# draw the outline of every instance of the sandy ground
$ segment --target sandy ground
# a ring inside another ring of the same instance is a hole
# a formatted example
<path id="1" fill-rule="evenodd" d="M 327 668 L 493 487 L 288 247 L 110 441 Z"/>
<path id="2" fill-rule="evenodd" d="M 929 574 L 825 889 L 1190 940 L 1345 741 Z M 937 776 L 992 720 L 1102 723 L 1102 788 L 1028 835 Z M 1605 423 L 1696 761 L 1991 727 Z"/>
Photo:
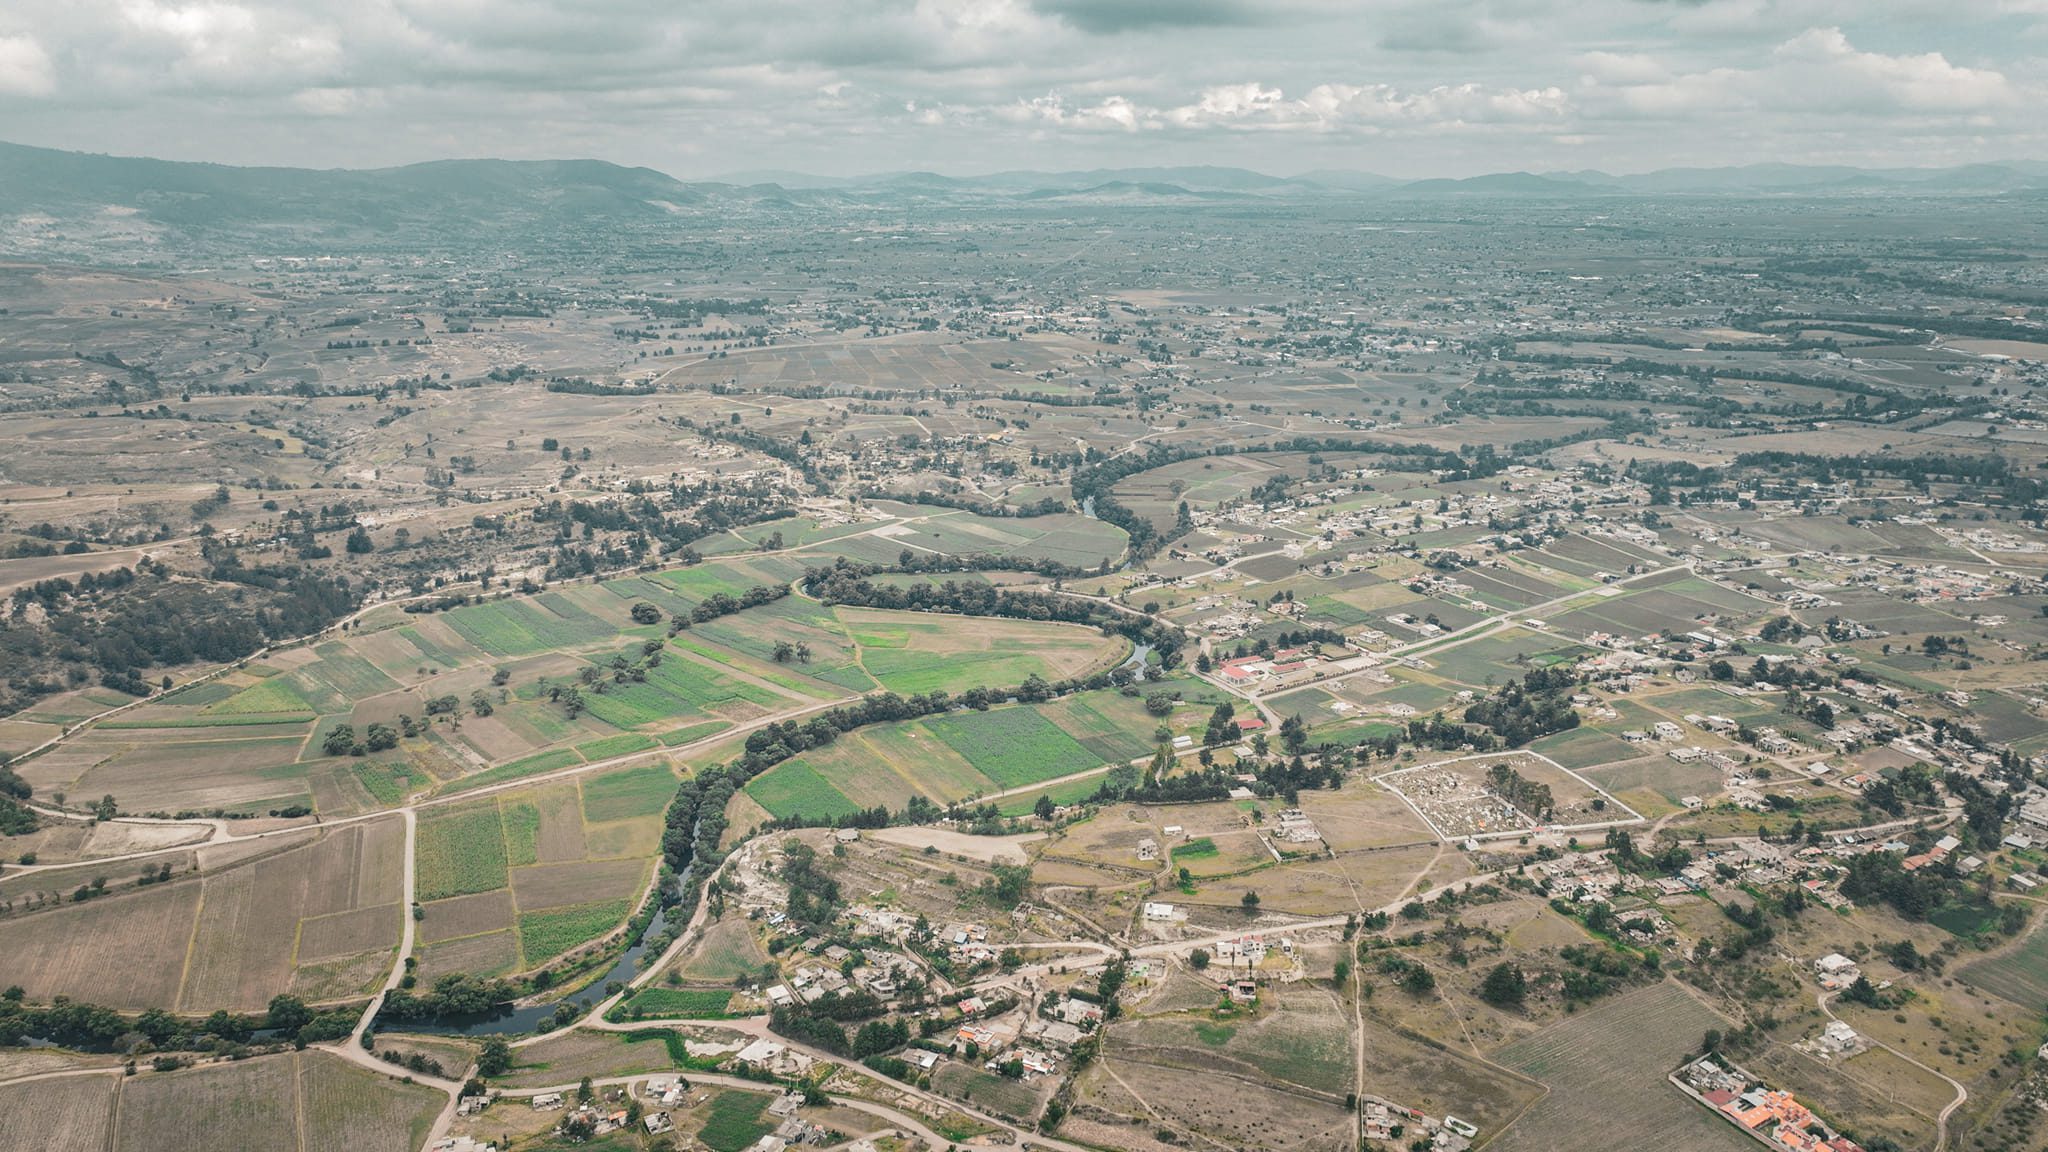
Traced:
<path id="1" fill-rule="evenodd" d="M 1030 833 L 1004 837 L 977 836 L 946 830 L 916 827 L 892 827 L 884 829 L 864 831 L 863 835 L 882 842 L 917 850 L 935 846 L 941 852 L 963 856 L 986 863 L 1025 864 L 1027 860 L 1024 844 L 1045 838 L 1045 833 Z"/>

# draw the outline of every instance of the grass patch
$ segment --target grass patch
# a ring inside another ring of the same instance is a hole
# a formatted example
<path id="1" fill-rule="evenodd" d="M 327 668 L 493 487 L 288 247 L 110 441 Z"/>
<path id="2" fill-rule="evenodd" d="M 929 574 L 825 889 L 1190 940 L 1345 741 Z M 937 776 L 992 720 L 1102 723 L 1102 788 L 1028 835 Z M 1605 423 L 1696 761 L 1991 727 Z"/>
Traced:
<path id="1" fill-rule="evenodd" d="M 1188 841 L 1172 848 L 1172 856 L 1177 860 L 1185 860 L 1215 857 L 1219 855 L 1219 849 L 1211 838 L 1204 837 Z"/>
<path id="2" fill-rule="evenodd" d="M 791 760 L 776 766 L 747 784 L 743 790 L 765 809 L 778 818 L 795 816 L 825 818 L 848 815 L 861 809 L 808 764 L 800 760 Z"/>
<path id="3" fill-rule="evenodd" d="M 943 716 L 925 721 L 925 727 L 1003 789 L 1018 787 L 1099 767 L 1105 762 L 1041 714 L 1027 706 Z"/>
<path id="4" fill-rule="evenodd" d="M 740 1152 L 774 1130 L 774 1126 L 762 1119 L 770 1099 L 764 1094 L 728 1091 L 720 1094 L 711 1104 L 705 1121 L 697 1138 L 714 1152 Z"/>
<path id="5" fill-rule="evenodd" d="M 1103 782 L 1102 776 L 1098 775 L 1047 787 L 1040 792 L 1024 793 L 999 801 L 999 812 L 1005 816 L 1019 816 L 1033 811 L 1040 795 L 1049 796 L 1055 804 L 1062 806 L 1075 804 L 1089 799 L 1098 792 Z"/>
<path id="6" fill-rule="evenodd" d="M 415 786 L 423 781 L 410 766 L 404 764 L 359 762 L 352 763 L 352 772 L 360 784 L 379 804 L 390 806 L 400 804 Z"/>
<path id="7" fill-rule="evenodd" d="M 659 742 L 665 746 L 674 747 L 712 736 L 731 727 L 729 723 L 722 721 L 713 721 L 686 726 L 670 731 L 658 734 Z"/>
<path id="8" fill-rule="evenodd" d="M 1998 920 L 1998 910 L 1994 905 L 1948 904 L 1928 916 L 1929 922 L 1958 937 L 1970 939 L 1995 930 Z"/>
<path id="9" fill-rule="evenodd" d="M 636 733 L 623 733 L 577 745 L 576 750 L 586 761 L 598 761 L 658 747 L 660 742 L 651 737 Z"/>
<path id="10" fill-rule="evenodd" d="M 417 837 L 417 898 L 423 901 L 496 890 L 508 884 L 508 865 L 504 832 L 496 804 L 419 822 Z"/>
<path id="11" fill-rule="evenodd" d="M 206 707 L 204 711 L 209 715 L 240 715 L 260 713 L 300 713 L 312 710 L 312 704 L 284 677 L 275 677 L 236 693 L 225 700 Z"/>
<path id="12" fill-rule="evenodd" d="M 533 803 L 521 801 L 504 806 L 501 811 L 509 863 L 513 866 L 524 866 L 538 863 L 538 839 L 541 823 L 541 813 Z"/>
<path id="13" fill-rule="evenodd" d="M 653 764 L 605 773 L 583 781 L 582 800 L 585 819 L 592 823 L 602 823 L 659 813 L 677 793 L 677 779 L 664 764 Z"/>
<path id="14" fill-rule="evenodd" d="M 196 716 L 165 717 L 160 719 L 116 719 L 102 722 L 96 727 L 106 730 L 170 729 L 198 729 L 222 727 L 245 727 L 279 725 L 304 725 L 318 719 L 313 712 L 301 713 L 234 715 L 203 714 Z"/>
<path id="15" fill-rule="evenodd" d="M 546 960 L 602 936 L 626 918 L 630 905 L 630 901 L 618 900 L 534 913 L 522 913 L 517 920 L 522 955 L 527 966 L 536 966 Z"/>
<path id="16" fill-rule="evenodd" d="M 730 989 L 664 988 L 644 988 L 623 1004 L 620 1010 L 630 1018 L 681 1019 L 721 1019 L 730 1017 L 728 1010 L 733 994 Z"/>
<path id="17" fill-rule="evenodd" d="M 572 749 L 559 749 L 526 757 L 452 782 L 443 790 L 448 793 L 455 793 L 511 781 L 583 763 L 581 757 Z"/>

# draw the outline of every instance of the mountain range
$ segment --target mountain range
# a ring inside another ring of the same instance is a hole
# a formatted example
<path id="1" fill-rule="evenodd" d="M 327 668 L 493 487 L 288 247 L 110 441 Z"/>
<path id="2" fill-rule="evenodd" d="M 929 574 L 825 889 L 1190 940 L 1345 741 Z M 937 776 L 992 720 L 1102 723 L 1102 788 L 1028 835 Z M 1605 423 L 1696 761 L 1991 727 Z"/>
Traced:
<path id="1" fill-rule="evenodd" d="M 1198 166 L 1007 172 L 962 177 L 915 171 L 842 178 L 778 171 L 739 172 L 716 180 L 682 181 L 659 171 L 592 160 L 443 160 L 384 169 L 338 170 L 232 166 L 98 155 L 0 143 L 0 244 L 33 247 L 36 235 L 85 239 L 90 233 L 234 237 L 275 234 L 336 239 L 428 234 L 442 238 L 496 235 L 511 227 L 628 226 L 688 216 L 904 204 L 1161 206 L 1331 200 L 1459 200 L 1598 201 L 1624 197 L 1811 197 L 2048 194 L 2048 163 L 2029 161 L 1926 169 L 1766 164 L 1614 175 L 1598 171 L 1514 172 L 1455 179 L 1401 180 L 1359 171 L 1319 170 L 1284 178 L 1236 167 Z"/>

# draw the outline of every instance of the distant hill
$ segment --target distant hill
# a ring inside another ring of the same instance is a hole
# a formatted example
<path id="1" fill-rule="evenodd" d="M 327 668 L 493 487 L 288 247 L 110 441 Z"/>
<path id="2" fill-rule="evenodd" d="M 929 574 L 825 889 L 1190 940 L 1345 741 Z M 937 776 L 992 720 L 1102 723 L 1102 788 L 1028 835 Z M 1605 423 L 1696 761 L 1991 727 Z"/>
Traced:
<path id="1" fill-rule="evenodd" d="M 1195 206 L 1340 199 L 1390 202 L 1479 199 L 1560 202 L 1634 196 L 1820 196 L 2040 194 L 2048 188 L 2048 164 L 2022 161 L 1938 169 L 1885 169 L 1767 164 L 1719 168 L 1681 168 L 1618 176 L 1596 171 L 1491 174 L 1460 179 L 1397 180 L 1364 172 L 1323 169 L 1288 178 L 1225 166 L 1150 167 L 1043 172 L 1021 170 L 963 177 L 916 170 L 836 179 L 783 171 L 741 173 L 722 181 L 682 181 L 658 171 L 591 160 L 446 160 L 368 171 L 229 166 L 95 155 L 0 143 L 0 234 L 43 252 L 90 251 L 96 243 L 226 242 L 249 247 L 313 243 L 420 243 L 498 240 L 525 230 L 551 236 L 567 231 L 679 227 L 704 214 L 790 214 L 895 203 L 1144 206 Z"/>
<path id="2" fill-rule="evenodd" d="M 1611 195 L 1613 191 L 1578 181 L 1539 176 L 1524 172 L 1518 172 L 1457 179 L 1440 179 L 1416 181 L 1386 190 L 1383 195 L 1395 198 L 1485 197 L 1529 199 L 1554 199 Z"/>
<path id="3" fill-rule="evenodd" d="M 32 213 L 88 224 L 100 216 L 139 220 L 151 227 L 190 235 L 279 234 L 340 240 L 413 233 L 466 234 L 546 224 L 650 221 L 706 205 L 721 186 L 686 184 L 656 171 L 587 160 L 548 161 L 452 160 L 373 170 L 251 168 L 93 155 L 0 144 L 0 217 Z"/>

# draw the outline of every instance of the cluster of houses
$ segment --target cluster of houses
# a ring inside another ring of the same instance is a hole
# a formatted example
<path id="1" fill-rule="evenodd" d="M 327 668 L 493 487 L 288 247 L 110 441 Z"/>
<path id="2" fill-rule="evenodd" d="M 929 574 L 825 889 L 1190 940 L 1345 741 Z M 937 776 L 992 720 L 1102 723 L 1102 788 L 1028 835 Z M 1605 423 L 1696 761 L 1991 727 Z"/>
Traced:
<path id="1" fill-rule="evenodd" d="M 918 970 L 910 960 L 898 954 L 878 951 L 862 953 L 865 963 L 851 969 L 850 974 L 842 970 L 855 953 L 841 945 L 830 944 L 813 936 L 799 947 L 818 959 L 798 964 L 786 983 L 770 986 L 764 993 L 772 1007 L 788 1006 L 797 1002 L 809 1003 L 857 988 L 884 999 L 894 996 L 903 980 L 917 974 Z"/>
<path id="2" fill-rule="evenodd" d="M 1729 1063 L 1708 1055 L 1685 1066 L 1671 1081 L 1731 1123 L 1772 1146 L 1792 1152 L 1863 1152 L 1861 1146 L 1841 1135 L 1786 1091 L 1771 1089 L 1761 1081 Z"/>

